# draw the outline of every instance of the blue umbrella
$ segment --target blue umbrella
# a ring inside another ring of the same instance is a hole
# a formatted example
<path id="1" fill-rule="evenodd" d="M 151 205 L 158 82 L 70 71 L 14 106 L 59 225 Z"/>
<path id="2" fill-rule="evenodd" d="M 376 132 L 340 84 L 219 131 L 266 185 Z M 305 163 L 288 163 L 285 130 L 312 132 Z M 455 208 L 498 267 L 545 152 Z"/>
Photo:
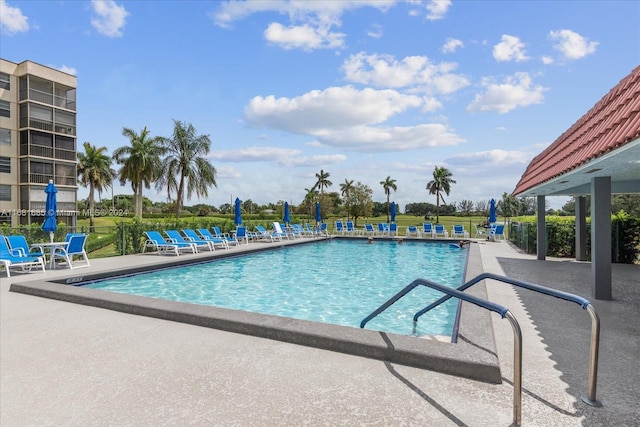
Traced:
<path id="1" fill-rule="evenodd" d="M 390 211 L 390 220 L 391 222 L 395 222 L 396 216 L 396 206 L 395 202 L 391 202 Z"/>
<path id="2" fill-rule="evenodd" d="M 490 203 L 489 218 L 489 222 L 491 223 L 495 223 L 497 219 L 496 218 L 496 203 L 495 199 L 491 199 Z"/>
<path id="3" fill-rule="evenodd" d="M 57 217 L 57 198 L 56 196 L 57 190 L 52 180 L 49 180 L 49 184 L 44 190 L 47 195 L 46 200 L 45 208 L 46 212 L 45 214 L 46 216 L 42 226 L 42 231 L 49 232 L 51 241 L 52 243 L 54 239 L 54 233 L 57 228 L 56 215 Z"/>
<path id="4" fill-rule="evenodd" d="M 290 215 L 289 206 L 288 202 L 285 201 L 284 206 L 284 211 L 283 222 L 287 224 L 288 224 L 291 222 Z"/>
<path id="5" fill-rule="evenodd" d="M 316 202 L 315 209 L 315 216 L 316 222 L 322 222 L 321 209 L 320 203 L 318 202 Z"/>
<path id="6" fill-rule="evenodd" d="M 241 225 L 242 223 L 241 206 L 241 202 L 239 198 L 235 198 L 235 207 L 234 212 L 235 210 L 235 216 L 234 221 L 235 225 Z"/>

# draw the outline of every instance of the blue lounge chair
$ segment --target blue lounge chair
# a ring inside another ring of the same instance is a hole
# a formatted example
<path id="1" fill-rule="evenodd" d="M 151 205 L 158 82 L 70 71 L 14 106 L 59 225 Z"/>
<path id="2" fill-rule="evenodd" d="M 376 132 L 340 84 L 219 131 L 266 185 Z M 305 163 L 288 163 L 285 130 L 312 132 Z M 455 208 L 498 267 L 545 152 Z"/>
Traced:
<path id="1" fill-rule="evenodd" d="M 451 236 L 454 238 L 468 238 L 469 236 L 468 232 L 465 230 L 463 225 L 454 225 L 453 227 Z"/>
<path id="2" fill-rule="evenodd" d="M 20 256 L 18 251 L 12 251 L 4 235 L 0 235 L 0 262 L 4 267 L 9 278 L 10 276 L 10 268 L 18 266 L 22 268 L 23 271 L 30 271 L 31 268 L 35 266 L 41 266 L 43 273 L 45 270 L 45 265 L 43 257 Z"/>
<path id="3" fill-rule="evenodd" d="M 434 230 L 433 225 L 432 223 L 423 223 L 423 226 L 421 231 L 421 235 L 422 237 L 426 237 L 435 238 L 435 234 Z"/>
<path id="4" fill-rule="evenodd" d="M 389 231 L 389 227 L 387 223 L 378 223 L 377 226 L 378 227 L 377 234 L 380 235 L 387 235 Z"/>
<path id="5" fill-rule="evenodd" d="M 235 238 L 240 242 L 244 241 L 246 245 L 247 244 L 248 244 L 250 239 L 253 240 L 254 236 L 253 237 L 253 233 L 248 232 L 245 226 L 237 226 L 235 233 Z"/>
<path id="6" fill-rule="evenodd" d="M 273 222 L 272 225 L 273 228 L 272 233 L 279 235 L 281 239 L 285 239 L 289 240 L 291 238 L 290 234 L 285 231 L 283 230 L 285 230 L 281 225 L 281 224 L 277 222 Z"/>
<path id="7" fill-rule="evenodd" d="M 9 236 L 6 236 L 9 246 L 12 252 L 17 252 L 21 256 L 39 257 L 43 257 L 44 253 L 43 248 L 36 245 L 30 248 L 26 239 L 23 235 L 13 235 Z M 39 249 L 34 252 L 34 247 Z"/>
<path id="8" fill-rule="evenodd" d="M 375 229 L 373 225 L 374 224 L 368 223 L 366 225 L 365 223 L 364 234 L 370 236 L 376 235 L 375 234 Z"/>
<path id="9" fill-rule="evenodd" d="M 500 239 L 506 240 L 506 238 L 504 232 L 504 224 L 494 224 L 494 226 L 490 229 L 489 236 L 490 240 L 495 241 L 499 240 Z"/>
<path id="10" fill-rule="evenodd" d="M 437 237 L 441 236 L 445 238 L 448 238 L 448 233 L 445 228 L 444 225 L 440 224 L 436 224 L 434 228 L 433 237 Z"/>
<path id="11" fill-rule="evenodd" d="M 328 228 L 327 223 L 320 223 L 318 226 L 318 235 L 321 235 L 328 236 Z"/>
<path id="12" fill-rule="evenodd" d="M 179 231 L 175 230 L 165 230 L 165 234 L 169 237 L 171 243 L 184 243 L 194 245 L 197 254 L 199 248 L 208 249 L 210 252 L 215 250 L 213 242 L 202 239 L 193 240 L 185 238 Z"/>
<path id="13" fill-rule="evenodd" d="M 73 234 L 68 239 L 65 246 L 56 246 L 53 250 L 52 255 L 52 261 L 55 268 L 55 259 L 62 259 L 70 269 L 90 266 L 89 259 L 84 247 L 87 238 L 87 234 Z M 81 257 L 82 259 L 80 264 L 74 264 L 74 257 Z"/>
<path id="14" fill-rule="evenodd" d="M 407 226 L 405 235 L 407 236 L 405 237 L 419 237 L 417 226 Z"/>
<path id="15" fill-rule="evenodd" d="M 345 230 L 343 223 L 341 220 L 337 220 L 335 221 L 334 234 L 344 234 Z"/>
<path id="16" fill-rule="evenodd" d="M 392 223 L 388 225 L 388 234 L 392 236 L 397 236 L 398 234 L 398 228 L 396 223 Z"/>
<path id="17" fill-rule="evenodd" d="M 147 248 L 152 248 L 156 250 L 159 255 L 175 253 L 173 254 L 178 255 L 182 252 L 187 252 L 196 253 L 196 249 L 193 244 L 187 243 L 173 243 L 167 240 L 157 231 L 146 231 L 144 235 L 148 236 L 143 249 L 143 254 Z"/>
<path id="18" fill-rule="evenodd" d="M 229 243 L 225 238 L 218 237 L 210 232 L 209 229 L 203 228 L 198 229 L 199 236 L 192 230 L 189 231 L 190 235 L 185 232 L 188 230 L 183 230 L 183 233 L 187 236 L 196 240 L 203 240 L 211 242 L 215 248 L 216 246 L 221 247 L 225 249 L 229 249 Z M 238 242 L 235 238 L 233 242 Z"/>
<path id="19" fill-rule="evenodd" d="M 358 230 L 357 231 L 355 227 L 353 221 L 350 220 L 346 222 L 345 234 L 354 235 L 356 234 Z"/>
<path id="20" fill-rule="evenodd" d="M 253 235 L 259 240 L 267 240 L 271 242 L 276 241 L 280 241 L 282 240 L 281 236 L 275 233 L 267 231 L 264 227 L 260 225 L 256 225 L 256 233 Z"/>
<path id="21" fill-rule="evenodd" d="M 195 230 L 191 229 L 183 229 L 182 232 L 186 238 L 187 241 L 194 243 L 200 242 L 203 240 L 209 242 L 210 250 L 215 250 L 215 246 L 219 246 L 224 248 L 228 248 L 225 241 L 221 239 L 209 239 L 204 236 L 199 235 Z"/>
<path id="22" fill-rule="evenodd" d="M 213 235 L 217 238 L 222 240 L 227 243 L 227 247 L 230 245 L 237 245 L 240 243 L 239 242 L 236 238 L 229 235 L 221 232 L 219 226 L 215 226 L 211 229 L 213 229 Z"/>

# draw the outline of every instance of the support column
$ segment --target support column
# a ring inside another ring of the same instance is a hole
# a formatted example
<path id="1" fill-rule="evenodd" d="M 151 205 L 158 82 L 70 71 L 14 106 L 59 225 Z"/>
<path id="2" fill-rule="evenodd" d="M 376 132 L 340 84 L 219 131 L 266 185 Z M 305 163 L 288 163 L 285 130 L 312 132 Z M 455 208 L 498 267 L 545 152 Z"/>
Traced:
<path id="1" fill-rule="evenodd" d="M 592 179 L 591 184 L 591 261 L 592 283 L 593 295 L 595 299 L 608 300 L 612 300 L 612 287 L 611 282 L 612 278 L 611 257 L 611 177 L 597 177 Z"/>
<path id="2" fill-rule="evenodd" d="M 586 240 L 586 198 L 583 196 L 579 196 L 575 198 L 575 257 L 576 261 L 587 261 Z"/>
<path id="3" fill-rule="evenodd" d="M 537 260 L 545 260 L 547 252 L 546 220 L 545 203 L 545 196 L 537 196 Z"/>

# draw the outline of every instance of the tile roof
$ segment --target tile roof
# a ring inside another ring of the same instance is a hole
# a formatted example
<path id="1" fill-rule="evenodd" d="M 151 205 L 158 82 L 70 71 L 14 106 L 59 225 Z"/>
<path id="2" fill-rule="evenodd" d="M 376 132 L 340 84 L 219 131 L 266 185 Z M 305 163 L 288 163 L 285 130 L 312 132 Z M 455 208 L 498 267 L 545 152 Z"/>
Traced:
<path id="1" fill-rule="evenodd" d="M 533 159 L 522 176 L 513 193 L 517 195 L 549 180 L 555 178 L 605 154 L 622 147 L 628 143 L 640 137 L 640 66 L 638 66 L 583 116 L 541 153 Z"/>

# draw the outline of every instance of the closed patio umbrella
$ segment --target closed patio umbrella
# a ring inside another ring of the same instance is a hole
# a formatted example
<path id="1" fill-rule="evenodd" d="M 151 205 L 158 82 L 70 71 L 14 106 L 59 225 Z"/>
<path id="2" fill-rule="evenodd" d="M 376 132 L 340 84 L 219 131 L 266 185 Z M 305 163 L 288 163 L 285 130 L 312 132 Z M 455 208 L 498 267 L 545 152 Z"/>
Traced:
<path id="1" fill-rule="evenodd" d="M 45 211 L 45 220 L 42 226 L 42 231 L 49 232 L 51 243 L 54 239 L 54 233 L 57 228 L 57 198 L 56 196 L 57 190 L 53 182 L 53 180 L 49 180 L 48 184 L 44 191 L 48 195 L 46 196 Z"/>
<path id="2" fill-rule="evenodd" d="M 395 202 L 391 202 L 390 211 L 390 220 L 392 223 L 395 222 L 396 216 L 396 206 Z"/>
<path id="3" fill-rule="evenodd" d="M 316 202 L 315 209 L 315 218 L 317 223 L 318 223 L 322 222 L 321 209 L 320 203 L 318 202 Z"/>
<path id="4" fill-rule="evenodd" d="M 285 201 L 284 205 L 284 209 L 283 222 L 288 225 L 291 221 L 290 216 L 289 204 Z"/>
<path id="5" fill-rule="evenodd" d="M 496 216 L 496 203 L 495 199 L 491 199 L 490 203 L 489 218 L 489 222 L 491 223 L 495 223 L 497 219 Z"/>
<path id="6" fill-rule="evenodd" d="M 241 225 L 242 223 L 241 204 L 240 198 L 236 198 L 235 202 L 234 213 L 235 211 L 235 216 L 234 221 L 235 225 Z"/>

